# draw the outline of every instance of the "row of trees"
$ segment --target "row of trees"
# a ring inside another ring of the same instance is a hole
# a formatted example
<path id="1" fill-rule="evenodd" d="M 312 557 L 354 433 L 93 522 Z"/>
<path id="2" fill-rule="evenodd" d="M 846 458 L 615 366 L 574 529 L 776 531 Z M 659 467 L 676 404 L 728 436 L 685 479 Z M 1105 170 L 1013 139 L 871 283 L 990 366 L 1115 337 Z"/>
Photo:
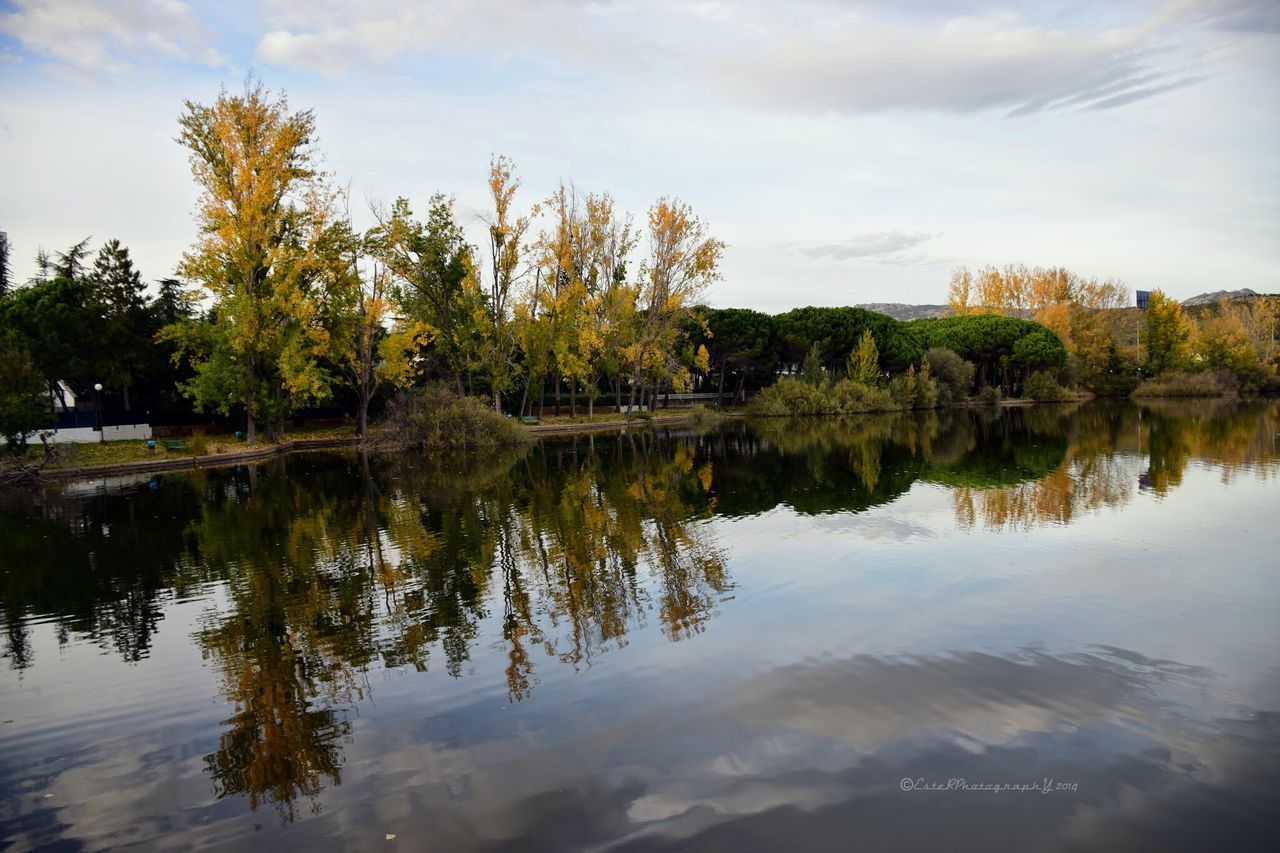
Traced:
<path id="1" fill-rule="evenodd" d="M 1224 370 L 1245 378 L 1275 374 L 1278 353 L 1277 334 L 1280 329 L 1280 299 L 1269 296 L 1233 301 L 1223 296 L 1218 302 L 1193 316 L 1176 300 L 1157 290 L 1150 294 L 1146 316 L 1147 363 L 1154 373 L 1191 369 Z"/>
<path id="2" fill-rule="evenodd" d="M 125 247 L 116 240 L 109 240 L 92 256 L 88 237 L 61 253 L 39 253 L 36 273 L 23 287 L 9 288 L 0 298 L 0 434 L 16 441 L 27 431 L 47 424 L 50 405 L 63 412 L 72 410 L 67 392 L 86 396 L 100 383 L 124 410 L 170 408 L 180 405 L 176 384 L 185 377 L 172 362 L 173 349 L 155 340 L 163 328 L 182 320 L 187 314 L 182 285 L 172 278 L 159 282 L 154 296 L 150 296 Z"/>
<path id="3" fill-rule="evenodd" d="M 1123 308 L 1129 304 L 1129 290 L 1119 281 L 1082 277 L 1062 267 L 1033 267 L 1010 265 L 999 268 L 990 265 L 973 272 L 962 266 L 953 272 L 947 301 L 956 317 L 989 314 L 1035 320 L 1054 333 L 1066 348 L 1071 374 L 1087 385 L 1103 384 L 1110 374 L 1140 371 L 1149 374 L 1192 368 L 1229 370 L 1238 374 L 1275 373 L 1276 337 L 1280 303 L 1274 296 L 1233 301 L 1225 300 L 1194 317 L 1159 289 L 1151 292 L 1145 318 Z"/>
<path id="4" fill-rule="evenodd" d="M 816 371 L 831 376 L 851 374 L 851 363 L 868 341 L 874 346 L 875 364 L 865 357 L 860 359 L 861 381 L 868 385 L 884 376 L 903 374 L 923 366 L 930 348 L 947 348 L 975 366 L 975 388 L 993 385 L 1008 393 L 1015 392 L 1031 371 L 1062 368 L 1068 355 L 1063 344 L 1053 332 L 1035 321 L 989 314 L 959 316 L 903 322 L 879 313 L 852 307 L 805 307 L 775 315 L 739 308 L 720 309 L 700 308 L 694 313 L 689 332 L 690 346 L 706 350 L 705 368 L 697 368 L 722 391 L 727 377 L 732 377 L 738 390 L 770 384 L 778 373 L 810 375 Z"/>
<path id="5" fill-rule="evenodd" d="M 342 194 L 317 167 L 312 112 L 290 112 L 286 100 L 252 83 L 239 96 L 223 92 L 211 107 L 187 102 L 180 133 L 202 193 L 198 214 L 202 236 L 184 257 L 179 273 L 200 287 L 208 312 L 162 332 L 191 364 L 196 376 L 184 389 L 201 408 L 244 410 L 250 444 L 260 420 L 277 431 L 289 410 L 328 397 L 341 382 L 357 391 L 359 430 L 364 431 L 369 402 L 380 384 L 402 385 L 424 378 L 448 380 L 462 393 L 486 390 L 499 411 L 507 394 L 522 391 L 522 409 L 549 378 L 585 393 L 589 408 L 602 381 L 627 385 L 632 399 L 651 397 L 657 387 L 685 385 L 689 373 L 676 354 L 685 320 L 702 289 L 716 277 L 723 246 L 682 201 L 662 197 L 648 210 L 646 254 L 634 276 L 627 265 L 642 236 L 608 194 L 581 193 L 563 185 L 549 199 L 522 207 L 517 198 L 520 182 L 509 159 L 496 156 L 489 167 L 485 252 L 468 243 L 451 198 L 436 194 L 421 219 L 404 198 L 372 208 L 377 225 L 362 234 L 354 229 Z"/>

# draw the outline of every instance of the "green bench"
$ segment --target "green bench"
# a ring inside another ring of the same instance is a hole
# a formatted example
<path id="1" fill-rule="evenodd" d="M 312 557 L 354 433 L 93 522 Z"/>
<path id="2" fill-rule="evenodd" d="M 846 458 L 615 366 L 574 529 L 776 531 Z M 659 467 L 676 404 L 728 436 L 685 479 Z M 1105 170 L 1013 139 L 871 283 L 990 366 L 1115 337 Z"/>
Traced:
<path id="1" fill-rule="evenodd" d="M 167 440 L 163 440 L 162 443 L 166 450 L 175 451 L 185 449 L 186 443 L 184 439 L 171 439 Z"/>
<path id="2" fill-rule="evenodd" d="M 521 416 L 520 420 L 523 424 L 530 425 L 536 425 L 540 423 L 540 419 L 536 416 Z"/>

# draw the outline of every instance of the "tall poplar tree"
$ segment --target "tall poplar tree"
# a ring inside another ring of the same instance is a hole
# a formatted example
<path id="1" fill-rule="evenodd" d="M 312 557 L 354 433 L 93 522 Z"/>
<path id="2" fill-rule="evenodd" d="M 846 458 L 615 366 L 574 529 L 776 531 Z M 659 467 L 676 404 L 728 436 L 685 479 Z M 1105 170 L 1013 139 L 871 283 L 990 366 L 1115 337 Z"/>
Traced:
<path id="1" fill-rule="evenodd" d="M 233 400 L 245 407 L 247 443 L 255 444 L 257 419 L 267 415 L 272 426 L 281 425 L 289 407 L 326 395 L 329 379 L 318 365 L 327 343 L 314 290 L 326 260 L 319 256 L 335 198 L 316 167 L 317 155 L 313 146 L 315 119 L 311 111 L 291 112 L 285 95 L 275 96 L 260 83 L 250 80 L 239 95 L 222 91 L 211 106 L 187 101 L 178 141 L 189 150 L 192 173 L 202 192 L 195 211 L 201 234 L 183 258 L 179 274 L 200 285 L 212 301 L 209 315 L 213 328 L 178 330 L 175 334 L 191 358 L 196 375 L 185 389 L 200 407 L 228 413 Z"/>

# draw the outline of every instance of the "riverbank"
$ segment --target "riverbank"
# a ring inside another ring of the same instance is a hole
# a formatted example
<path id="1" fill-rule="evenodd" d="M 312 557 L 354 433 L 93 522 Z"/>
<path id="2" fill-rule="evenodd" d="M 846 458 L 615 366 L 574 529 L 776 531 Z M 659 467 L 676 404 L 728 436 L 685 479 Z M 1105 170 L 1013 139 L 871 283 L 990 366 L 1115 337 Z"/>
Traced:
<path id="1" fill-rule="evenodd" d="M 134 474 L 159 473 L 230 466 L 305 451 L 362 446 L 367 440 L 351 436 L 326 435 L 317 437 L 304 437 L 248 449 L 222 450 L 200 454 L 179 454 L 90 465 L 54 465 L 43 468 L 32 482 L 68 481 Z M 729 419 L 745 417 L 741 412 L 708 414 L 705 410 L 678 415 L 647 417 L 616 416 L 599 420 L 554 422 L 520 426 L 531 437 L 558 437 L 582 434 L 668 426 L 685 426 L 709 419 Z M 124 448 L 139 453 L 166 453 L 163 449 L 148 451 L 144 442 L 128 442 L 138 448 Z M 209 445 L 221 449 L 231 443 L 212 436 Z"/>

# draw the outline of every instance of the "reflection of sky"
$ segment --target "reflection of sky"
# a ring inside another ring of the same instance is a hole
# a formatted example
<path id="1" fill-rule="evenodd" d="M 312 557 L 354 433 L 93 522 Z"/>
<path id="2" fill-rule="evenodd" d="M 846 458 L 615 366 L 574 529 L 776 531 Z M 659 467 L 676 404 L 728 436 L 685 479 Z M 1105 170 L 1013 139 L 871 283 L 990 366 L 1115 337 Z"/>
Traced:
<path id="1" fill-rule="evenodd" d="M 860 514 L 799 515 L 784 507 L 751 517 L 700 522 L 727 556 L 735 587 L 704 632 L 672 644 L 651 624 L 578 671 L 534 653 L 536 688 L 527 702 L 507 703 L 498 605 L 481 625 L 479 644 L 457 680 L 434 663 L 430 672 L 373 670 L 368 677 L 372 697 L 351 710 L 356 732 L 343 746 L 342 785 L 327 787 L 286 829 L 267 808 L 251 815 L 238 797 L 215 803 L 203 763 L 229 713 L 213 670 L 189 639 L 206 607 L 227 608 L 216 587 L 204 599 L 168 605 L 147 659 L 135 667 L 81 639 L 60 647 L 51 623 L 33 627 L 34 668 L 0 675 L 5 724 L 0 729 L 0 781 L 7 824 L 31 843 L 65 834 L 112 846 L 166 836 L 172 842 L 260 846 L 278 838 L 294 847 L 343 836 L 356 848 L 384 845 L 383 834 L 442 847 L 589 847 L 622 838 L 640 848 L 697 843 L 715 849 L 843 844 L 926 846 L 940 835 L 979 850 L 1046 840 L 1116 848 L 1205 849 L 1207 826 L 1242 848 L 1261 837 L 1260 817 L 1280 789 L 1280 676 L 1277 672 L 1280 532 L 1274 527 L 1275 483 L 1243 472 L 1225 486 L 1220 471 L 1193 464 L 1165 497 L 1137 491 L 1122 506 L 1076 515 L 1071 524 L 997 533 L 957 526 L 950 490 L 920 482 L 895 501 Z M 1078 795 L 971 795 L 897 791 L 901 777 L 1021 783 L 1048 776 L 1079 783 Z"/>

